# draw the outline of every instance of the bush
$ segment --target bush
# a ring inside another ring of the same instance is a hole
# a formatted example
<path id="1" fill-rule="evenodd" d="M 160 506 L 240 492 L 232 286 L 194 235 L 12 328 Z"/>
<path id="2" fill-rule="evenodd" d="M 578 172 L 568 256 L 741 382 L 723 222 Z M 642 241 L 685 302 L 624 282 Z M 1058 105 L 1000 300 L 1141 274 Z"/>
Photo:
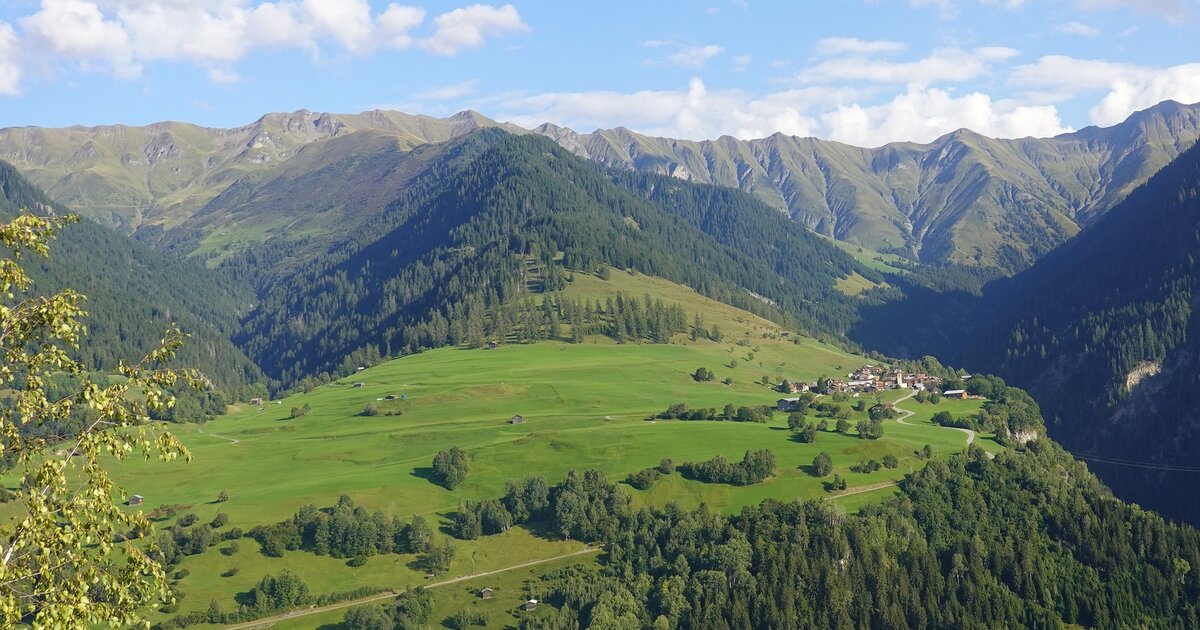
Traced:
<path id="1" fill-rule="evenodd" d="M 361 567 L 367 563 L 367 556 L 359 554 L 355 556 L 349 560 L 346 564 L 351 567 Z"/>
<path id="2" fill-rule="evenodd" d="M 692 375 L 693 379 L 698 382 L 709 382 L 715 380 L 715 374 L 709 369 L 704 367 L 700 367 Z"/>
<path id="3" fill-rule="evenodd" d="M 360 413 L 361 416 L 370 417 L 379 416 L 379 411 L 378 406 L 373 402 L 365 405 L 364 409 Z"/>
<path id="4" fill-rule="evenodd" d="M 195 513 L 188 513 L 178 519 L 177 524 L 181 527 L 187 527 L 192 525 L 198 521 L 198 515 Z"/>
<path id="5" fill-rule="evenodd" d="M 469 458 L 466 452 L 455 445 L 448 450 L 438 451 L 432 463 L 434 481 L 451 491 L 463 482 L 469 472 Z"/>
<path id="6" fill-rule="evenodd" d="M 233 542 L 226 547 L 222 548 L 220 551 L 223 555 L 230 556 L 234 555 L 239 551 L 240 547 L 237 542 Z"/>
<path id="7" fill-rule="evenodd" d="M 238 574 L 240 570 L 238 567 L 232 567 L 227 570 L 221 574 L 223 578 L 224 577 L 230 577 L 234 576 Z"/>
<path id="8" fill-rule="evenodd" d="M 775 457 L 772 451 L 765 449 L 754 451 L 746 451 L 742 461 L 735 464 L 728 461 L 720 454 L 710 460 L 702 462 L 691 462 L 680 465 L 679 469 L 685 474 L 697 480 L 708 483 L 724 483 L 738 486 L 751 485 L 762 481 L 774 474 L 776 467 Z"/>
<path id="9" fill-rule="evenodd" d="M 675 473 L 675 466 L 671 458 L 662 458 L 660 462 L 658 469 L 662 474 L 667 475 Z"/>
<path id="10" fill-rule="evenodd" d="M 833 466 L 831 457 L 825 452 L 821 452 L 813 459 L 812 466 L 817 477 L 824 477 L 830 474 Z"/>
<path id="11" fill-rule="evenodd" d="M 226 525 L 229 519 L 227 513 L 219 512 L 214 518 L 209 525 L 214 529 L 218 529 Z"/>
<path id="12" fill-rule="evenodd" d="M 893 455 L 889 454 L 885 455 L 882 461 L 884 467 L 890 469 L 894 469 L 898 467 L 898 459 Z"/>
<path id="13" fill-rule="evenodd" d="M 662 475 L 659 469 L 655 468 L 647 468 L 631 474 L 625 479 L 627 484 L 639 490 L 645 490 L 651 487 Z"/>
<path id="14" fill-rule="evenodd" d="M 860 461 L 860 462 L 850 467 L 851 471 L 858 473 L 870 473 L 878 471 L 881 467 L 881 463 L 873 459 L 865 462 Z"/>

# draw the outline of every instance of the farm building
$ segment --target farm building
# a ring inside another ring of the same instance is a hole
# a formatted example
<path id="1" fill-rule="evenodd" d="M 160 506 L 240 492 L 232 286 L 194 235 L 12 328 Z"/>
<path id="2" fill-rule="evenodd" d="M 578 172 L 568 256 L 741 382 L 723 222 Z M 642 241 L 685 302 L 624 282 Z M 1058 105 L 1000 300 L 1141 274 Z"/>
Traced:
<path id="1" fill-rule="evenodd" d="M 491 588 L 484 588 L 479 591 L 479 597 L 485 600 L 489 600 L 493 598 L 494 590 Z"/>
<path id="2" fill-rule="evenodd" d="M 253 398 L 249 401 L 251 405 L 257 406 L 261 406 L 263 403 L 263 399 L 261 398 Z"/>
<path id="3" fill-rule="evenodd" d="M 144 501 L 144 497 L 140 495 L 135 494 L 128 499 L 127 504 L 131 506 L 141 505 Z"/>
<path id="4" fill-rule="evenodd" d="M 493 349 L 497 348 L 499 344 L 497 342 L 493 341 L 489 341 L 486 345 L 487 349 Z"/>
<path id="5" fill-rule="evenodd" d="M 957 389 L 955 390 L 948 390 L 943 392 L 943 396 L 948 398 L 967 399 L 968 395 L 966 391 L 961 389 Z"/>
<path id="6" fill-rule="evenodd" d="M 366 385 L 362 382 L 356 382 L 351 386 L 354 388 L 360 388 Z"/>
<path id="7" fill-rule="evenodd" d="M 534 599 L 529 599 L 522 606 L 523 610 L 527 611 L 531 611 L 536 610 L 538 604 L 538 600 Z"/>
<path id="8" fill-rule="evenodd" d="M 394 394 L 390 394 L 385 396 L 385 400 L 396 400 L 397 396 Z"/>
<path id="9" fill-rule="evenodd" d="M 525 423 L 525 418 L 520 415 L 514 415 L 509 419 L 509 423 L 514 425 L 521 424 Z"/>
<path id="10" fill-rule="evenodd" d="M 780 411 L 794 411 L 798 409 L 800 405 L 800 399 L 797 397 L 793 397 L 789 398 L 782 398 L 777 401 L 777 409 Z"/>

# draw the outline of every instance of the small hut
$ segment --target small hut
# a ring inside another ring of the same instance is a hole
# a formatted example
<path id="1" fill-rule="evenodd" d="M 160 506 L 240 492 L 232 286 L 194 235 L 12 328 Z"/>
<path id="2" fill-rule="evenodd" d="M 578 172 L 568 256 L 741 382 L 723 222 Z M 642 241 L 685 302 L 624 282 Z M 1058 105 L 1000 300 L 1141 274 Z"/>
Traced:
<path id="1" fill-rule="evenodd" d="M 141 495 L 136 495 L 136 494 L 128 498 L 127 505 L 131 506 L 135 506 L 143 504 L 145 498 Z"/>
<path id="2" fill-rule="evenodd" d="M 479 591 L 479 598 L 486 600 L 490 600 L 493 598 L 494 590 L 491 588 L 484 588 Z"/>
<path id="3" fill-rule="evenodd" d="M 510 418 L 509 423 L 514 425 L 521 424 L 525 423 L 525 418 L 520 415 L 515 415 Z"/>
<path id="4" fill-rule="evenodd" d="M 535 611 L 538 605 L 538 600 L 534 599 L 529 599 L 522 606 L 523 610 L 528 611 Z"/>

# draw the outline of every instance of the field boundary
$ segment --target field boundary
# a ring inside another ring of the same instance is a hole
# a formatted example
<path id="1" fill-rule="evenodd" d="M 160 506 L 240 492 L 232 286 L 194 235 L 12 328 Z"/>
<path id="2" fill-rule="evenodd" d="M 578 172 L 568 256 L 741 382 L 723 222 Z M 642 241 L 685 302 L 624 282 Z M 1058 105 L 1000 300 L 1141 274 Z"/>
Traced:
<path id="1" fill-rule="evenodd" d="M 278 622 L 355 606 L 399 596 L 403 591 L 394 589 L 389 591 L 319 607 L 295 610 L 257 620 L 226 626 L 227 630 L 248 630 L 254 628 L 267 628 Z M 558 556 L 531 561 L 494 570 L 461 576 L 426 585 L 423 588 L 430 589 L 455 584 L 474 579 L 582 555 L 601 552 L 601 547 L 587 547 L 587 548 Z"/>

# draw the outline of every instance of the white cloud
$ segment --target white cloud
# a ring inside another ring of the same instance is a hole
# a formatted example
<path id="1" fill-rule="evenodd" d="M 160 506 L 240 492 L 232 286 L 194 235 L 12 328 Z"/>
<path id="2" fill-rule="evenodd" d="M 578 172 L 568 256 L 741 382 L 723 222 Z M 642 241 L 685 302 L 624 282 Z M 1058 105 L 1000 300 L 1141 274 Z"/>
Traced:
<path id="1" fill-rule="evenodd" d="M 1114 81 L 1125 78 L 1133 78 L 1146 73 L 1149 69 L 1132 64 L 1118 63 L 1101 60 L 1088 60 L 1059 55 L 1049 55 L 1039 58 L 1036 63 L 1017 66 L 1009 76 L 1009 84 L 1030 90 L 1043 90 L 1054 100 L 1062 100 L 1073 97 L 1085 92 L 1104 89 L 1112 85 Z"/>
<path id="2" fill-rule="evenodd" d="M 530 128 L 548 120 L 580 130 L 626 126 L 645 133 L 680 138 L 697 139 L 712 138 L 726 134 L 741 138 L 763 137 L 776 132 L 801 136 L 811 136 L 820 132 L 819 122 L 810 112 L 816 108 L 831 107 L 838 101 L 856 98 L 860 93 L 850 89 L 806 88 L 756 95 L 739 90 L 711 90 L 699 79 L 692 79 L 686 90 L 646 91 L 627 93 L 607 91 L 504 95 L 480 101 L 479 106 L 501 113 L 497 117 Z"/>
<path id="3" fill-rule="evenodd" d="M 59 55 L 76 59 L 85 64 L 92 60 L 102 61 L 110 65 L 114 72 L 123 77 L 136 77 L 140 72 L 140 66 L 136 63 L 128 34 L 120 23 L 106 18 L 96 4 L 79 0 L 43 0 L 40 12 L 21 20 L 25 32 L 37 40 L 38 44 Z"/>
<path id="4" fill-rule="evenodd" d="M 426 13 L 424 9 L 419 7 L 397 5 L 393 3 L 388 6 L 378 19 L 378 26 L 381 38 L 384 44 L 394 48 L 408 48 L 413 44 L 414 40 L 410 32 L 421 24 L 424 20 Z"/>
<path id="5" fill-rule="evenodd" d="M 828 37 L 818 41 L 816 45 L 816 53 L 821 56 L 834 56 L 847 54 L 864 55 L 872 55 L 896 53 L 906 48 L 906 44 L 902 42 L 882 40 L 862 40 L 857 38 L 837 37 Z"/>
<path id="6" fill-rule="evenodd" d="M 0 22 L 0 94 L 13 95 L 19 93 L 19 86 L 21 75 L 21 67 L 17 59 L 19 49 L 16 34 L 10 23 Z"/>
<path id="7" fill-rule="evenodd" d="M 1107 126 L 1120 122 L 1134 112 L 1166 100 L 1174 100 L 1186 103 L 1200 102 L 1200 63 L 1191 63 L 1165 68 L 1157 68 L 1098 60 L 1080 59 L 1059 55 L 1043 56 L 1036 63 L 1016 67 L 1009 79 L 1012 84 L 1034 90 L 1046 101 L 1060 101 L 1095 92 L 1105 92 L 1099 103 L 1089 110 L 1089 118 L 1094 124 Z"/>
<path id="8" fill-rule="evenodd" d="M 723 52 L 723 48 L 719 46 L 710 44 L 702 46 L 688 46 L 682 47 L 667 57 L 667 60 L 672 64 L 687 68 L 699 68 L 704 66 L 710 60 Z"/>
<path id="9" fill-rule="evenodd" d="M 1095 124 L 1106 126 L 1118 123 L 1134 112 L 1151 106 L 1165 100 L 1173 100 L 1185 103 L 1200 102 L 1200 63 L 1191 63 L 1164 69 L 1158 69 L 1144 73 L 1137 77 L 1121 79 L 1114 81 L 1108 94 L 1096 106 L 1089 110 L 1089 116 Z"/>
<path id="10" fill-rule="evenodd" d="M 1051 105 L 1033 106 L 994 101 L 990 96 L 976 92 L 958 97 L 946 90 L 911 84 L 904 93 L 883 104 L 871 106 L 853 105 L 842 106 L 821 116 L 828 138 L 862 146 L 876 146 L 896 141 L 928 142 L 942 135 L 961 128 L 966 128 L 984 135 L 1000 137 L 1049 136 L 1069 131 L 1062 124 L 1055 107 Z"/>
<path id="11" fill-rule="evenodd" d="M 123 78 L 136 78 L 145 64 L 157 61 L 192 62 L 204 68 L 213 82 L 226 83 L 240 80 L 232 66 L 259 48 L 295 48 L 319 54 L 328 47 L 361 56 L 381 48 L 406 49 L 419 42 L 425 49 L 441 54 L 453 54 L 462 48 L 482 45 L 489 36 L 528 29 L 512 4 L 499 7 L 477 4 L 439 14 L 429 37 L 420 40 L 412 33 L 426 21 L 424 8 L 391 3 L 374 15 L 369 0 L 41 0 L 37 11 L 19 20 L 32 55 L 53 63 L 69 63 L 86 70 L 106 69 Z M 14 91 L 19 74 L 5 57 L 2 75 Z"/>
<path id="12" fill-rule="evenodd" d="M 510 4 L 499 7 L 488 5 L 476 4 L 441 14 L 434 19 L 436 29 L 434 35 L 420 42 L 424 48 L 437 54 L 454 55 L 463 49 L 482 46 L 486 37 L 526 31 L 530 29 L 523 21 L 515 7 Z"/>
<path id="13" fill-rule="evenodd" d="M 829 59 L 801 71 L 796 78 L 805 83 L 861 81 L 904 84 L 914 83 L 959 82 L 972 80 L 989 73 L 993 65 L 1016 56 L 1019 51 L 1003 47 L 983 47 L 970 50 L 951 48 L 936 49 L 930 56 L 912 62 L 900 62 L 877 59 L 854 55 Z"/>
<path id="14" fill-rule="evenodd" d="M 371 8 L 366 0 L 304 0 L 303 8 L 313 26 L 327 34 L 349 51 L 359 53 L 369 49 L 373 44 L 374 25 L 371 15 Z"/>
<path id="15" fill-rule="evenodd" d="M 752 61 L 752 57 L 749 55 L 738 55 L 733 58 L 735 70 L 742 71 L 746 69 Z"/>
<path id="16" fill-rule="evenodd" d="M 904 92 L 877 104 L 862 104 L 874 95 L 852 88 L 809 87 L 757 95 L 740 90 L 711 90 L 699 79 L 692 79 L 686 90 L 623 93 L 603 91 L 533 94 L 510 94 L 477 101 L 477 108 L 499 112 L 499 118 L 529 128 L 549 120 L 581 131 L 626 126 L 646 134 L 689 139 L 709 139 L 728 134 L 743 139 L 764 137 L 777 132 L 800 136 L 817 136 L 861 146 L 876 146 L 895 141 L 927 142 L 959 128 L 969 128 L 982 134 L 999 137 L 1051 136 L 1068 131 L 1054 105 L 1035 105 L 999 99 L 977 92 L 959 96 L 950 91 L 913 84 L 906 87 Z"/>
<path id="17" fill-rule="evenodd" d="M 471 80 L 452 84 L 434 87 L 421 92 L 415 95 L 417 99 L 438 101 L 459 99 L 472 94 L 476 92 L 476 81 Z"/>
<path id="18" fill-rule="evenodd" d="M 1100 29 L 1075 21 L 1071 21 L 1057 26 L 1055 30 L 1068 34 L 1086 37 L 1094 37 L 1100 34 Z"/>

